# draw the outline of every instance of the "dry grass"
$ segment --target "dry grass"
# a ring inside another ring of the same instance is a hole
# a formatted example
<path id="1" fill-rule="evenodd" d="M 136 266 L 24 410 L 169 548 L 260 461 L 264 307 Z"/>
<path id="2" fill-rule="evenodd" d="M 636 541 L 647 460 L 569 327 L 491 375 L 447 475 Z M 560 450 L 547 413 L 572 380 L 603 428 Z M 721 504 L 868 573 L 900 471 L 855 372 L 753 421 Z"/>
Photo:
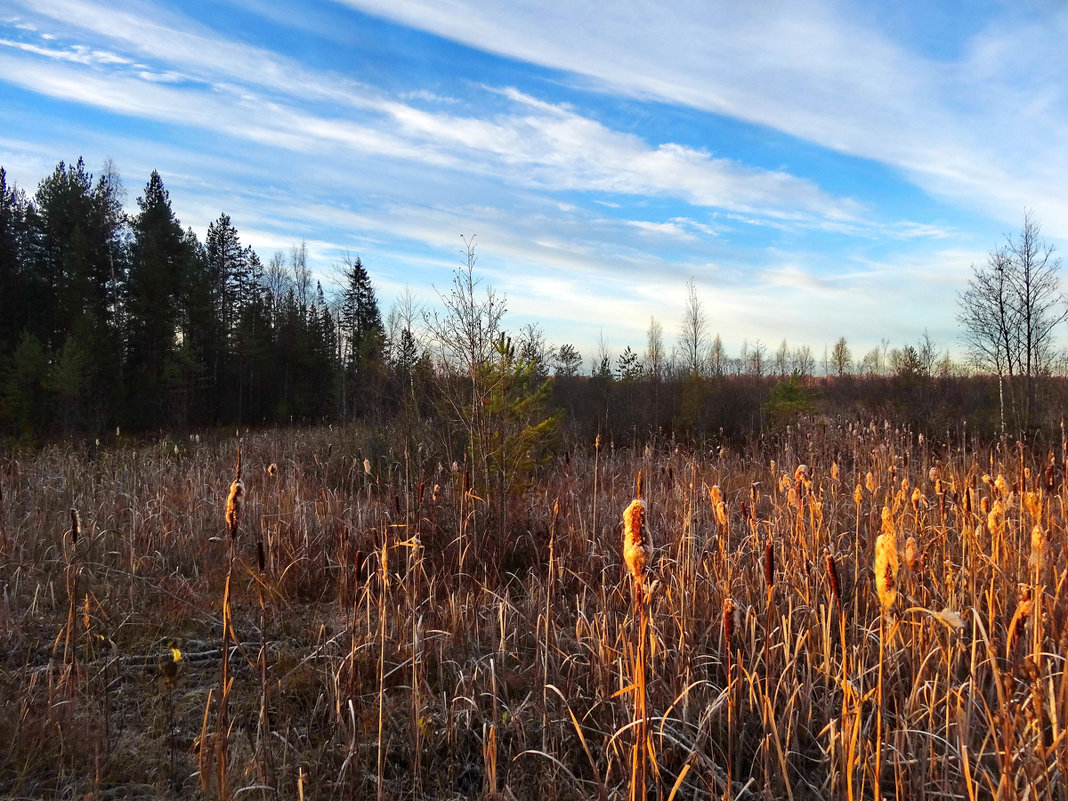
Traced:
<path id="1" fill-rule="evenodd" d="M 1049 798 L 1068 798 L 1068 713 L 1064 447 L 937 445 L 881 425 L 791 431 L 782 440 L 695 454 L 662 442 L 631 451 L 605 442 L 553 465 L 510 505 L 507 543 L 499 540 L 500 521 L 458 467 L 433 453 L 391 453 L 382 435 L 350 430 L 274 431 L 233 439 L 104 448 L 92 459 L 66 448 L 0 461 L 0 738 L 0 795 L 13 797 L 512 798 Z M 622 549 L 622 520 L 640 470 L 645 525 L 657 544 L 642 572 L 648 592 L 636 615 Z M 238 447 L 244 463 L 239 528 L 224 515 Z M 634 677 L 640 666 L 644 702 L 636 725 Z M 888 549 L 880 581 L 874 567 L 879 536 Z"/>

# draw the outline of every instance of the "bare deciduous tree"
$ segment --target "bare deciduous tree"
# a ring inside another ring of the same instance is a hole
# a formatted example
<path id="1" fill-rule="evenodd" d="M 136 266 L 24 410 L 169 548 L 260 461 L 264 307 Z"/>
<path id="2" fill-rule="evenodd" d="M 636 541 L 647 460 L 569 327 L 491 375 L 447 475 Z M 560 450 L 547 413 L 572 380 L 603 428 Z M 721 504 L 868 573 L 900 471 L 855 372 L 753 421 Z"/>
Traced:
<path id="1" fill-rule="evenodd" d="M 1005 429 L 1005 386 L 1007 382 L 1015 419 L 1022 428 L 1028 427 L 1035 411 L 1037 378 L 1049 371 L 1054 354 L 1054 331 L 1068 316 L 1068 309 L 1059 288 L 1060 259 L 1054 257 L 1054 247 L 1041 239 L 1039 223 L 1027 211 L 1018 237 L 1006 236 L 1006 243 L 990 251 L 986 264 L 972 267 L 973 275 L 966 289 L 959 294 L 957 319 L 963 329 L 962 340 L 975 366 L 998 375 L 1002 430 Z M 1017 378 L 1022 380 L 1023 386 L 1019 388 Z"/>
<path id="2" fill-rule="evenodd" d="M 647 347 L 644 358 L 644 364 L 645 372 L 654 379 L 661 378 L 665 368 L 665 357 L 663 337 L 663 326 L 655 317 L 651 317 L 649 327 L 647 331 Z"/>
<path id="3" fill-rule="evenodd" d="M 830 359 L 830 364 L 836 375 L 841 377 L 852 371 L 852 356 L 845 337 L 840 337 L 832 349 Z"/>
<path id="4" fill-rule="evenodd" d="M 682 361 L 682 368 L 691 375 L 702 375 L 705 370 L 705 362 L 708 328 L 707 319 L 702 305 L 697 293 L 695 281 L 691 278 L 687 285 L 687 298 L 680 326 L 678 341 L 678 348 Z"/>

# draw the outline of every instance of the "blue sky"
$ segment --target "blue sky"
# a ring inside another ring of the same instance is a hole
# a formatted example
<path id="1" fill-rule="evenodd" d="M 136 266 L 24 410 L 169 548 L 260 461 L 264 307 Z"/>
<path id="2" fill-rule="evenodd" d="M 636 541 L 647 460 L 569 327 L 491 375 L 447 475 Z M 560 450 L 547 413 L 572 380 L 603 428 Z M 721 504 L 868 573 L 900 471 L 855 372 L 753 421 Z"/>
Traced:
<path id="1" fill-rule="evenodd" d="M 1059 2 L 733 2 L 620 0 L 616 3 L 444 0 L 138 2 L 79 0 L 5 0 L 0 9 L 0 165 L 28 192 L 60 161 L 83 157 L 94 172 L 110 157 L 123 176 L 131 206 L 153 168 L 160 170 L 179 218 L 200 234 L 223 211 L 263 259 L 306 239 L 313 266 L 327 287 L 344 255 L 360 255 L 374 279 L 384 313 L 407 285 L 419 302 L 432 306 L 461 259 L 461 234 L 477 236 L 480 276 L 509 299 L 506 325 L 513 330 L 537 320 L 552 343 L 575 342 L 588 362 L 600 337 L 618 354 L 627 344 L 642 353 L 650 316 L 662 322 L 669 345 L 676 334 L 691 276 L 709 319 L 733 356 L 744 341 L 811 346 L 816 355 L 844 335 L 858 356 L 887 338 L 894 347 L 914 342 L 927 329 L 938 344 L 956 349 L 956 292 L 1004 235 L 1017 230 L 1028 207 L 1060 252 L 1068 239 L 1068 88 L 1062 53 L 1068 34 L 1068 6 Z"/>

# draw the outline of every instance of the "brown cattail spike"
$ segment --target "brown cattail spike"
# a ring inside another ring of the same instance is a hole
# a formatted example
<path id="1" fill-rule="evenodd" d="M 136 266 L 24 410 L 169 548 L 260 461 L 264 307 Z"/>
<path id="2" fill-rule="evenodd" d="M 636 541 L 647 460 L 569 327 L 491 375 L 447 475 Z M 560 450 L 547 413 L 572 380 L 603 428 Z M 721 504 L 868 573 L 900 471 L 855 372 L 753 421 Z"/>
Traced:
<path id="1" fill-rule="evenodd" d="M 769 591 L 773 588 L 774 584 L 775 562 L 774 547 L 773 540 L 769 539 L 766 543 L 764 557 L 764 577 L 766 586 Z"/>
<path id="2" fill-rule="evenodd" d="M 625 563 L 632 576 L 635 602 L 637 608 L 642 597 L 645 573 L 652 556 L 652 544 L 645 525 L 646 506 L 640 499 L 634 499 L 623 513 L 624 532 L 623 537 L 623 554 Z"/>
<path id="3" fill-rule="evenodd" d="M 731 644 L 733 633 L 733 623 L 734 605 L 732 599 L 728 597 L 724 602 L 722 615 L 723 635 L 723 646 L 725 651 L 730 651 Z"/>
<path id="4" fill-rule="evenodd" d="M 79 514 L 76 508 L 70 508 L 71 532 L 71 541 L 73 545 L 76 545 L 81 531 L 81 523 Z"/>
<path id="5" fill-rule="evenodd" d="M 240 524 L 242 506 L 243 502 L 244 487 L 240 479 L 236 479 L 231 485 L 227 500 L 226 511 L 226 521 L 231 538 L 235 538 Z"/>
<path id="6" fill-rule="evenodd" d="M 824 555 L 826 571 L 830 585 L 833 598 L 839 611 L 843 608 L 840 591 L 840 586 L 835 559 L 829 549 L 825 549 Z"/>

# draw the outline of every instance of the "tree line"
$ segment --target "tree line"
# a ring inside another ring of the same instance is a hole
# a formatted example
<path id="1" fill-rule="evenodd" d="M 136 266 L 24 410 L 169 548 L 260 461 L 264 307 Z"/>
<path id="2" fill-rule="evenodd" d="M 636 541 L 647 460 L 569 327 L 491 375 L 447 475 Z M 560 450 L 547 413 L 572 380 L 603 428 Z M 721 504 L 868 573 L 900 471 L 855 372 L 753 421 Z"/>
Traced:
<path id="1" fill-rule="evenodd" d="M 121 180 L 110 162 L 95 178 L 80 159 L 74 164 L 60 163 L 31 196 L 11 184 L 0 167 L 0 440 L 31 443 L 72 435 L 95 436 L 116 427 L 139 431 L 276 423 L 366 420 L 404 423 L 410 434 L 438 431 L 463 453 L 497 453 L 501 463 L 483 460 L 483 470 L 520 473 L 562 419 L 576 435 L 624 437 L 657 432 L 700 437 L 723 430 L 739 435 L 781 426 L 801 413 L 897 416 L 919 425 L 939 426 L 970 415 L 987 428 L 1029 428 L 1050 408 L 1056 331 L 1067 315 L 1058 284 L 1059 264 L 1029 215 L 1020 236 L 993 250 L 988 264 L 973 267 L 973 280 L 960 296 L 959 319 L 970 364 L 958 364 L 925 333 L 916 343 L 894 348 L 887 341 L 856 358 L 843 336 L 818 359 L 810 347 L 745 342 L 736 357 L 728 354 L 691 281 L 676 338 L 668 345 L 662 324 L 651 318 L 643 354 L 628 346 L 617 357 L 602 339 L 587 364 L 574 344 L 550 345 L 535 323 L 509 336 L 503 323 L 507 300 L 479 284 L 475 271 L 475 243 L 468 240 L 452 286 L 439 294 L 439 310 L 421 308 L 407 291 L 383 320 L 369 273 L 359 257 L 346 259 L 339 269 L 339 285 L 328 294 L 312 276 L 304 244 L 276 253 L 265 263 L 241 238 L 225 212 L 210 224 L 203 242 L 178 220 L 160 174 L 153 172 L 129 213 Z"/>
<path id="2" fill-rule="evenodd" d="M 110 164 L 95 178 L 80 158 L 74 165 L 61 162 L 30 196 L 10 183 L 0 167 L 0 428 L 8 437 L 34 442 L 47 435 L 92 434 L 115 426 L 139 430 L 342 418 L 354 414 L 367 397 L 350 389 L 358 373 L 375 370 L 383 357 L 383 327 L 370 277 L 358 258 L 347 263 L 340 305 L 330 305 L 321 285 L 313 281 L 304 244 L 274 255 L 266 265 L 241 237 L 226 213 L 210 224 L 203 242 L 177 219 L 161 176 L 153 171 L 131 214 L 124 211 L 124 188 Z"/>

